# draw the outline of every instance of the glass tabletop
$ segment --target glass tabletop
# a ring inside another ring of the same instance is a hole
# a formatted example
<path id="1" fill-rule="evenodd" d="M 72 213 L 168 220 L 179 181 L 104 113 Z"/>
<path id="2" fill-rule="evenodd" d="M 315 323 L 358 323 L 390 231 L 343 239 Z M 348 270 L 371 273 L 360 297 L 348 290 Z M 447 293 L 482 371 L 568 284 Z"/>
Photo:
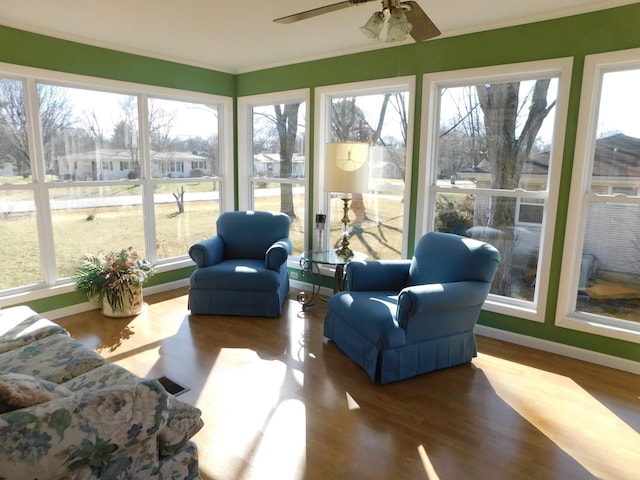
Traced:
<path id="1" fill-rule="evenodd" d="M 306 251 L 302 253 L 302 259 L 309 262 L 331 265 L 343 265 L 355 260 L 365 260 L 368 256 L 361 252 L 353 252 L 353 256 L 347 258 L 341 257 L 336 254 L 336 249 L 329 249 L 331 250 L 313 251 Z"/>

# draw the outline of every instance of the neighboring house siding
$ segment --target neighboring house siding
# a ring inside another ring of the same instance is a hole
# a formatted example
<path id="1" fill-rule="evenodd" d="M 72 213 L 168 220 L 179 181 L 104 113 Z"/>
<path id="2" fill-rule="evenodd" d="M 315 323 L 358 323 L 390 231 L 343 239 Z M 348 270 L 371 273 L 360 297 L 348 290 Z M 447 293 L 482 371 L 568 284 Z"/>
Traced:
<path id="1" fill-rule="evenodd" d="M 640 274 L 640 267 L 629 259 L 636 258 L 640 243 L 640 212 L 637 205 L 617 204 L 613 205 L 604 203 L 590 206 L 591 220 L 586 226 L 584 252 L 595 256 L 597 263 L 597 270 L 602 275 L 609 277 Z M 593 178 L 590 192 L 602 194 L 612 194 L 611 189 L 628 187 L 637 196 L 640 185 L 640 139 L 618 134 L 597 140 L 596 145 Z M 530 186 L 546 182 L 549 159 L 548 151 L 529 156 L 529 160 L 524 169 L 522 183 Z M 478 187 L 488 188 L 490 184 L 490 173 L 486 162 L 480 165 L 485 169 L 457 172 L 458 179 L 473 180 Z M 477 195 L 475 203 L 476 225 L 486 225 L 490 204 L 489 197 Z M 534 245 L 529 234 L 535 235 L 539 245 L 540 229 L 528 224 L 515 224 L 519 231 L 527 233 L 519 237 L 530 239 L 526 242 Z M 607 238 L 614 228 L 617 234 L 610 243 L 594 242 L 588 239 Z M 515 248 L 523 252 L 526 248 L 515 239 Z"/>

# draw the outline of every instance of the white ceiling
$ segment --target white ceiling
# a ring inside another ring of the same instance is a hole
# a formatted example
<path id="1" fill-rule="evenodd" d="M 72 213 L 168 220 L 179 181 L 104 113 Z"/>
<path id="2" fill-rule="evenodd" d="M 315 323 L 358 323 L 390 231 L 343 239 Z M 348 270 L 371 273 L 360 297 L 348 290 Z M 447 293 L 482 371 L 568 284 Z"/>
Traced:
<path id="1" fill-rule="evenodd" d="M 0 0 L 0 24 L 69 40 L 232 73 L 241 73 L 267 67 L 386 47 L 387 43 L 373 42 L 362 35 L 358 29 L 380 6 L 379 1 L 347 8 L 292 24 L 276 24 L 273 19 L 333 3 L 339 0 L 226 0 L 4 0 Z M 419 0 L 419 4 L 439 28 L 444 37 L 565 16 L 635 3 L 631 1 L 616 0 Z"/>

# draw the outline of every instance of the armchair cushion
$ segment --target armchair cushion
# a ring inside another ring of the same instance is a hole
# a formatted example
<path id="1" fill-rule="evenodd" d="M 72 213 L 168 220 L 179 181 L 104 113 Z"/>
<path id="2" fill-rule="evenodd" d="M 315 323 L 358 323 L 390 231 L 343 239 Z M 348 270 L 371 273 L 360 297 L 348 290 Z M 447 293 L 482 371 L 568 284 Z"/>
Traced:
<path id="1" fill-rule="evenodd" d="M 351 291 L 390 291 L 397 292 L 407 284 L 411 262 L 410 260 L 394 260 L 380 261 L 373 260 L 371 261 L 353 261 L 348 264 L 346 272 L 348 288 Z"/>
<path id="2" fill-rule="evenodd" d="M 451 241 L 451 234 L 436 232 L 431 232 L 421 238 L 416 246 L 409 271 L 409 285 L 416 285 L 438 283 L 448 283 L 463 280 L 473 280 L 491 283 L 497 267 L 496 261 L 486 261 L 498 251 L 488 243 L 456 235 L 456 241 Z"/>
<path id="3" fill-rule="evenodd" d="M 224 246 L 224 257 L 228 259 L 265 259 L 265 253 L 274 243 L 289 236 L 290 220 L 288 216 L 269 212 L 247 211 L 243 212 L 224 212 L 217 221 L 217 233 L 222 239 Z"/>
<path id="4" fill-rule="evenodd" d="M 278 273 L 264 268 L 264 261 L 251 259 L 241 260 L 225 260 L 215 265 L 197 270 L 193 273 L 190 282 L 192 288 L 222 291 L 226 290 L 251 291 L 267 291 L 277 289 L 279 282 L 279 278 Z"/>

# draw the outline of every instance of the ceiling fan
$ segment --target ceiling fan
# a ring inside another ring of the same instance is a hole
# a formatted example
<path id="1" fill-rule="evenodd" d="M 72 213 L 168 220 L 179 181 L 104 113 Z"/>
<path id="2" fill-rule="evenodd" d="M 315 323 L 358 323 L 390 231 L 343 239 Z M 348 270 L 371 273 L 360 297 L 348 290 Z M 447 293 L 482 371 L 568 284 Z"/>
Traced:
<path id="1" fill-rule="evenodd" d="M 385 19 L 384 12 L 389 10 L 390 16 L 387 37 L 387 41 L 397 41 L 404 40 L 409 34 L 417 43 L 441 35 L 439 30 L 416 1 L 382 0 L 382 10 L 374 13 L 360 30 L 370 38 L 378 39 Z M 347 0 L 275 19 L 274 22 L 287 24 L 310 18 L 345 8 L 370 2 L 374 0 Z"/>

